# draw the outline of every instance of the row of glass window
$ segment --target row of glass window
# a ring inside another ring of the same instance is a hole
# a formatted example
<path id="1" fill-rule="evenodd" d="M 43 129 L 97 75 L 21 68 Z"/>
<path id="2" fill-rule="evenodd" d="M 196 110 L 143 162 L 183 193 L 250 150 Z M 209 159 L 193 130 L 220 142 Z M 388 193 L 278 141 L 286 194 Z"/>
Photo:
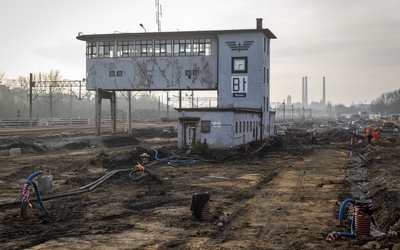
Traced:
<path id="1" fill-rule="evenodd" d="M 101 58 L 124 57 L 150 57 L 173 56 L 210 56 L 212 51 L 211 48 L 211 39 L 205 39 L 181 39 L 149 40 L 125 41 L 109 41 L 87 42 L 86 53 L 87 58 Z"/>
<path id="2" fill-rule="evenodd" d="M 255 130 L 257 125 L 258 127 L 259 125 L 260 121 L 244 121 L 242 122 L 235 122 L 235 133 L 243 133 Z"/>

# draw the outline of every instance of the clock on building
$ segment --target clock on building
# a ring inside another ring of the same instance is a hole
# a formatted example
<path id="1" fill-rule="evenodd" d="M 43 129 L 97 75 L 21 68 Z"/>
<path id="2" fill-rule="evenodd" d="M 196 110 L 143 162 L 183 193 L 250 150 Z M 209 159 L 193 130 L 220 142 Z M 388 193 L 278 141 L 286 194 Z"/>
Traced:
<path id="1" fill-rule="evenodd" d="M 247 57 L 232 57 L 232 73 L 247 73 Z"/>

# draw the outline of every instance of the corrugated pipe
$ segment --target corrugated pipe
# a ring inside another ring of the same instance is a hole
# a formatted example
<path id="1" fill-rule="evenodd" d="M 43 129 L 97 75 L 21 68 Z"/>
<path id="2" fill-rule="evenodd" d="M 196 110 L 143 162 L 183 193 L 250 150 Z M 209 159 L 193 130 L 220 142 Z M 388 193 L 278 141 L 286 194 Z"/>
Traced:
<path id="1" fill-rule="evenodd" d="M 35 190 L 37 195 L 37 199 L 30 199 L 32 201 L 37 201 L 43 205 L 43 210 L 48 213 L 47 208 L 46 210 L 42 201 L 62 197 L 68 196 L 75 195 L 91 191 L 118 172 L 127 171 L 132 171 L 132 167 L 127 169 L 123 169 L 115 170 L 109 172 L 105 175 L 93 182 L 78 189 L 53 194 L 40 197 L 39 192 Z M 19 204 L 21 202 L 17 201 L 12 202 L 0 203 L 0 208 L 2 207 Z M 41 172 L 37 172 L 30 177 L 32 179 L 36 176 L 40 174 L 41 174 Z M 29 191 L 28 193 L 24 192 L 23 201 L 27 198 L 25 194 L 27 194 L 28 198 L 29 198 Z M 25 189 L 30 187 L 29 185 L 25 184 L 24 189 L 25 191 Z M 31 183 L 34 187 L 35 189 L 36 182 L 35 185 L 33 181 L 32 180 Z M 25 204 L 27 210 L 29 203 L 29 202 Z M 27 182 L 30 179 L 28 178 Z"/>
<path id="2" fill-rule="evenodd" d="M 349 203 L 353 204 L 353 208 L 354 210 L 351 223 L 351 234 L 340 232 L 333 231 L 325 239 L 331 241 L 343 237 L 348 237 L 353 238 L 357 235 L 364 236 L 370 236 L 370 226 L 372 214 L 373 213 L 371 201 L 356 201 L 351 198 L 347 198 L 342 204 L 340 208 L 339 215 L 339 220 L 341 224 L 343 220 L 345 213 L 346 208 Z"/>
<path id="3" fill-rule="evenodd" d="M 364 236 L 370 236 L 370 229 L 372 213 L 373 213 L 371 201 L 356 201 L 356 203 L 354 206 L 355 227 L 355 231 L 357 235 Z"/>

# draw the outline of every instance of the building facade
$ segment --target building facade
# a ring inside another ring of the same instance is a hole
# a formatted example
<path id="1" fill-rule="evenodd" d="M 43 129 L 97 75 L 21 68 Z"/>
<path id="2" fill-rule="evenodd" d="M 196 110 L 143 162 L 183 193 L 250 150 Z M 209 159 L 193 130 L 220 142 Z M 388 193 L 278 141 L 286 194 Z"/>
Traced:
<path id="1" fill-rule="evenodd" d="M 87 89 L 96 91 L 96 129 L 100 134 L 101 99 L 106 98 L 111 99 L 111 109 L 115 110 L 115 91 L 184 90 L 217 90 L 218 98 L 217 108 L 178 108 L 178 148 L 190 147 L 194 141 L 207 141 L 211 148 L 226 148 L 236 146 L 256 140 L 262 140 L 267 138 L 273 133 L 274 113 L 270 111 L 270 41 L 277 37 L 268 29 L 262 28 L 262 19 L 257 19 L 256 29 L 176 32 L 102 34 L 87 35 L 81 34 L 76 38 L 86 42 L 86 55 Z"/>

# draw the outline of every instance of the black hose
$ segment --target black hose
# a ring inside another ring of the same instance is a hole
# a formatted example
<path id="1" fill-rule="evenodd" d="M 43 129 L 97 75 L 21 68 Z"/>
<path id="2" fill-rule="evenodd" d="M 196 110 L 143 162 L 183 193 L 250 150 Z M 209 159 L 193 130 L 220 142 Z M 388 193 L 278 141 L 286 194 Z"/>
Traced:
<path id="1" fill-rule="evenodd" d="M 101 184 L 106 180 L 115 174 L 119 172 L 126 171 L 130 171 L 133 169 L 131 168 L 127 169 L 123 169 L 115 170 L 108 172 L 108 173 L 97 180 L 93 182 L 78 189 L 73 190 L 64 192 L 57 193 L 40 197 L 41 200 L 48 200 L 56 198 L 74 195 L 92 191 L 95 188 Z M 14 205 L 21 204 L 21 201 L 13 201 L 15 202 L 10 202 L 0 203 L 0 208 Z M 29 200 L 31 201 L 38 201 L 39 196 L 38 198 L 35 198 Z"/>
<path id="2" fill-rule="evenodd" d="M 352 151 L 354 152 L 366 163 L 368 162 L 356 151 Z"/>

